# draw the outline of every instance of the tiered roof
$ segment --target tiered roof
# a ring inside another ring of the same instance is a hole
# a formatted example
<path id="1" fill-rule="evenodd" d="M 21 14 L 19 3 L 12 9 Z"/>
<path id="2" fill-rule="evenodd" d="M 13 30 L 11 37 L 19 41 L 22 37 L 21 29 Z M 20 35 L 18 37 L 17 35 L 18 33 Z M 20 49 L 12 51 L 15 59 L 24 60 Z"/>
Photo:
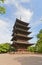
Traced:
<path id="1" fill-rule="evenodd" d="M 13 43 L 22 44 L 26 44 L 30 45 L 28 42 L 28 40 L 32 39 L 32 37 L 28 37 L 28 35 L 32 32 L 27 31 L 31 28 L 27 26 L 30 24 L 25 22 L 24 22 L 18 19 L 16 19 L 15 25 L 13 27 L 13 35 L 12 33 L 13 38 L 12 39 Z M 18 39 L 21 40 L 21 41 L 18 41 Z M 22 41 L 23 39 L 25 41 Z M 31 45 L 32 45 L 32 44 L 31 43 Z"/>

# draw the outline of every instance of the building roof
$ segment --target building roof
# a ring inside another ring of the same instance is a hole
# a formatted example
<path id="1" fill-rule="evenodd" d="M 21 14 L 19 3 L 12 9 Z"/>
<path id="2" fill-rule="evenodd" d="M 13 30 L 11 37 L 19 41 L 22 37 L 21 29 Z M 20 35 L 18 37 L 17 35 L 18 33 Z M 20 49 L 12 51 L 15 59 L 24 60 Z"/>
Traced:
<path id="1" fill-rule="evenodd" d="M 22 28 L 15 27 L 15 29 L 12 30 L 14 32 L 15 30 L 21 30 L 21 31 L 28 32 L 29 33 L 29 31 Z M 31 32 L 30 32 L 31 33 Z"/>
<path id="2" fill-rule="evenodd" d="M 15 28 L 15 31 L 18 31 L 23 32 L 28 34 L 32 33 L 30 32 L 19 28 Z"/>
<path id="3" fill-rule="evenodd" d="M 27 35 L 18 34 L 14 34 L 14 36 L 24 37 L 22 38 L 26 37 L 24 38 L 31 38 L 26 36 Z"/>
<path id="4" fill-rule="evenodd" d="M 12 27 L 15 28 L 16 27 L 21 29 L 21 28 L 25 30 L 28 30 L 32 27 L 25 26 L 19 23 L 14 23 L 16 24 Z"/>
<path id="5" fill-rule="evenodd" d="M 17 43 L 18 44 L 23 44 L 30 45 L 34 45 L 32 42 L 32 44 L 28 42 L 16 41 L 14 41 L 13 44 Z"/>
<path id="6" fill-rule="evenodd" d="M 29 24 L 29 23 L 24 22 L 18 19 L 16 19 L 16 22 L 20 23 L 26 26 L 30 25 Z"/>
<path id="7" fill-rule="evenodd" d="M 30 32 L 27 30 L 31 28 L 27 26 L 30 24 L 25 22 L 24 22 L 18 19 L 17 18 L 14 26 L 13 29 L 13 35 L 12 33 L 13 39 L 12 37 L 11 41 L 14 41 L 15 39 L 15 43 L 21 43 L 19 44 L 24 43 L 25 44 L 26 43 L 27 45 L 27 42 L 22 42 L 23 41 L 22 40 L 27 41 L 33 38 L 34 37 L 28 37 L 28 35 L 32 32 Z M 17 40 L 19 39 L 20 41 L 21 39 L 21 42 L 17 42 L 16 41 Z"/>
<path id="8" fill-rule="evenodd" d="M 16 35 L 10 40 L 12 41 L 16 39 L 24 39 L 22 40 L 26 39 L 24 40 L 29 40 L 33 38 L 34 37 L 28 37 L 20 35 Z"/>

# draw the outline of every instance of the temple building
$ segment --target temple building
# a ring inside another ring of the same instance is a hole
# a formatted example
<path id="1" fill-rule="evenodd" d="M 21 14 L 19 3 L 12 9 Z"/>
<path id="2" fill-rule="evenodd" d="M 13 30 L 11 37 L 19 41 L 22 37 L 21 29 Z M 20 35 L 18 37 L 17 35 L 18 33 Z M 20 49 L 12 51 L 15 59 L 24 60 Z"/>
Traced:
<path id="1" fill-rule="evenodd" d="M 13 27 L 13 32 L 11 41 L 13 41 L 12 45 L 16 48 L 16 51 L 21 50 L 21 51 L 24 50 L 25 51 L 29 45 L 30 46 L 34 44 L 27 42 L 31 39 L 33 38 L 28 36 L 31 32 L 29 32 L 30 27 L 29 26 L 28 27 L 29 23 L 24 22 L 18 19 L 16 19 L 16 21 Z"/>

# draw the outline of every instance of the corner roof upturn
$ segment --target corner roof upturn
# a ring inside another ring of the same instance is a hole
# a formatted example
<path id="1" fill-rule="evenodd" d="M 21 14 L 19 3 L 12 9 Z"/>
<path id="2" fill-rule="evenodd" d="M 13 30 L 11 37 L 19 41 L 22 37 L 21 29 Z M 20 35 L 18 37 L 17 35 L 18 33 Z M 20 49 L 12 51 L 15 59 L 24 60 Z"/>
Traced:
<path id="1" fill-rule="evenodd" d="M 24 25 L 28 26 L 29 24 L 29 23 L 22 21 L 16 18 L 16 22 L 18 22 Z"/>

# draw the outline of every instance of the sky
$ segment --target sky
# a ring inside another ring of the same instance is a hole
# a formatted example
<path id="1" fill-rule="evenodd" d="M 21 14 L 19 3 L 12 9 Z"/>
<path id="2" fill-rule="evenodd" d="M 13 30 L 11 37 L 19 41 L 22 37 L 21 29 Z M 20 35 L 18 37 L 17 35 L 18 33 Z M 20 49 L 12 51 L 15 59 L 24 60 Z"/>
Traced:
<path id="1" fill-rule="evenodd" d="M 21 16 L 21 20 L 25 22 L 30 23 L 29 26 L 30 27 L 32 28 L 28 31 L 32 32 L 29 36 L 34 38 L 32 39 L 28 42 L 35 43 L 36 43 L 37 39 L 36 35 L 39 33 L 40 29 L 42 29 L 42 20 L 41 22 L 42 18 L 42 0 L 4 0 L 6 1 L 2 4 L 1 2 L 0 5 L 0 6 L 4 6 L 6 9 L 6 13 L 4 14 L 0 14 L 0 43 L 4 43 L 7 42 L 11 43 L 11 41 L 12 35 L 11 37 L 12 34 L 13 26 L 17 17 L 19 20 Z"/>

